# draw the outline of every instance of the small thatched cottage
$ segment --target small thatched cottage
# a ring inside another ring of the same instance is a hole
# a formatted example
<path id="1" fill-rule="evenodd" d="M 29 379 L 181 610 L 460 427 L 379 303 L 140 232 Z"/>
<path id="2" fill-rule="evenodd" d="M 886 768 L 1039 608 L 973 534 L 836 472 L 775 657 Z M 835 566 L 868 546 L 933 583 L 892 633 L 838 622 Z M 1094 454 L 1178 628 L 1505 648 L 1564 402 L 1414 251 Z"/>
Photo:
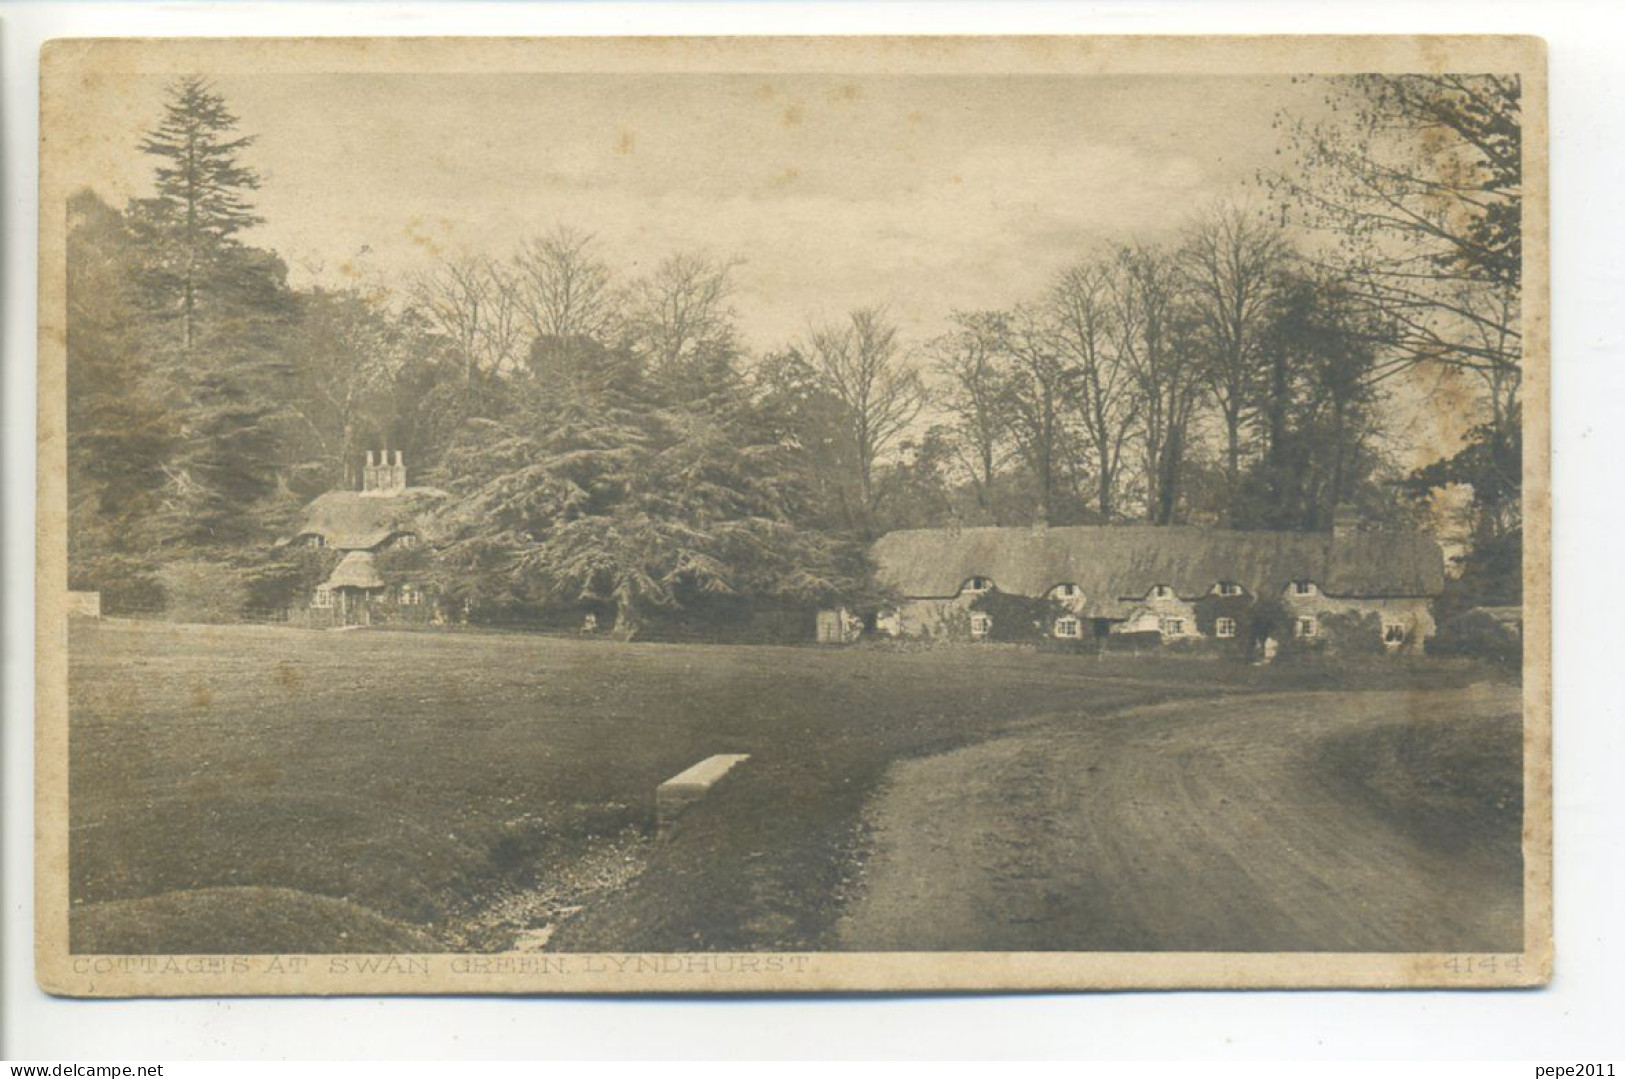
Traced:
<path id="1" fill-rule="evenodd" d="M 364 625 L 376 621 L 428 621 L 434 610 L 433 595 L 403 553 L 418 548 L 425 514 L 444 493 L 433 488 L 407 486 L 405 465 L 401 451 L 368 452 L 361 491 L 329 491 L 312 500 L 290 544 L 343 553 L 329 576 L 312 591 L 304 612 L 308 620 L 319 624 Z"/>
<path id="2" fill-rule="evenodd" d="M 1165 640 L 1237 637 L 1250 604 L 1277 599 L 1291 621 L 1292 635 L 1312 638 L 1321 632 L 1322 620 L 1334 615 L 1377 616 L 1383 643 L 1392 650 L 1416 647 L 1435 629 L 1429 605 L 1443 587 L 1443 555 L 1436 541 L 1420 533 L 1360 531 L 1344 516 L 1332 533 L 1230 531 L 1210 528 L 1141 526 L 932 529 L 891 532 L 875 542 L 871 553 L 879 583 L 904 598 L 894 609 L 880 613 L 875 629 L 896 636 L 989 636 L 992 616 L 971 608 L 976 599 L 992 591 L 1055 600 L 1060 613 L 1044 630 L 1059 639 L 1155 630 Z"/>

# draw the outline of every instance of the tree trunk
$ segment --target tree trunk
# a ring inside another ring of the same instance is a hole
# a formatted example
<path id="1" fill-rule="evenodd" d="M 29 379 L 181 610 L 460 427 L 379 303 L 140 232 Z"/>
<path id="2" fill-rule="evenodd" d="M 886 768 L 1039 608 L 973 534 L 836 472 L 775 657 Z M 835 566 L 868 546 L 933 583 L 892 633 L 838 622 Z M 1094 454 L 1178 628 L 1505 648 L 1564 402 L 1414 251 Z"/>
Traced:
<path id="1" fill-rule="evenodd" d="M 1233 413 L 1227 410 L 1225 416 L 1227 431 L 1226 488 L 1226 501 L 1224 520 L 1227 527 L 1234 527 L 1240 483 L 1240 454 L 1239 439 L 1240 417 L 1239 412 Z"/>
<path id="2" fill-rule="evenodd" d="M 641 628 L 634 600 L 624 589 L 617 594 L 616 603 L 616 619 L 612 632 L 622 642 L 631 642 Z"/>
<path id="3" fill-rule="evenodd" d="M 1178 478 L 1182 461 L 1182 440 L 1178 432 L 1171 430 L 1165 443 L 1157 494 L 1157 518 L 1155 523 L 1162 526 L 1171 525 L 1174 521 L 1177 505 Z"/>

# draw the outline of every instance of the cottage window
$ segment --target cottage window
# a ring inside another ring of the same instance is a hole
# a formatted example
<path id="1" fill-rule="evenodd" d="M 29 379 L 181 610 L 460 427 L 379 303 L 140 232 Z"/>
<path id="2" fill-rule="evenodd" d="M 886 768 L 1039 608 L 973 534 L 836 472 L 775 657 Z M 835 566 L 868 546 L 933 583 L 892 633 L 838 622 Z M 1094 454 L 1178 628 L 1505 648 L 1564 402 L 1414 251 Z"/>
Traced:
<path id="1" fill-rule="evenodd" d="M 1185 620 L 1180 618 L 1165 618 L 1160 620 L 1159 625 L 1160 632 L 1165 636 L 1182 636 L 1185 632 Z"/>
<path id="2" fill-rule="evenodd" d="M 312 548 L 324 548 L 326 545 L 325 537 L 319 534 L 312 534 L 305 537 L 305 546 Z"/>
<path id="3" fill-rule="evenodd" d="M 1057 597 L 1067 599 L 1074 598 L 1078 595 L 1079 591 L 1078 587 L 1074 584 L 1068 583 L 1057 585 L 1053 592 Z"/>
<path id="4" fill-rule="evenodd" d="M 970 630 L 973 638 L 984 638 L 990 634 L 993 622 L 991 617 L 984 613 L 977 612 L 972 614 L 970 620 Z"/>
<path id="5" fill-rule="evenodd" d="M 1152 598 L 1164 599 L 1169 598 L 1172 594 L 1172 590 L 1170 586 L 1158 584 L 1154 586 L 1151 591 Z"/>
<path id="6" fill-rule="evenodd" d="M 1218 595 L 1227 597 L 1238 596 L 1242 594 L 1242 589 L 1239 584 L 1232 582 L 1221 582 L 1216 586 L 1216 591 Z"/>
<path id="7" fill-rule="evenodd" d="M 1294 595 L 1305 596 L 1313 594 L 1313 584 L 1309 581 L 1305 580 L 1293 581 L 1292 587 Z"/>
<path id="8" fill-rule="evenodd" d="M 1316 636 L 1318 631 L 1317 620 L 1313 617 L 1306 617 L 1298 618 L 1296 625 L 1296 631 L 1298 636 L 1307 638 Z"/>
<path id="9" fill-rule="evenodd" d="M 1056 621 L 1054 629 L 1055 635 L 1059 638 L 1077 639 L 1081 636 L 1081 623 L 1076 617 L 1062 617 Z"/>
<path id="10" fill-rule="evenodd" d="M 332 589 L 324 583 L 315 588 L 311 601 L 311 607 L 325 609 L 333 607 L 334 603 Z"/>
<path id="11" fill-rule="evenodd" d="M 1234 638 L 1237 634 L 1237 620 L 1229 617 L 1222 617 L 1215 620 L 1215 636 L 1221 638 Z"/>
<path id="12" fill-rule="evenodd" d="M 412 584 L 404 584 L 400 586 L 398 603 L 404 606 L 413 606 L 420 605 L 422 601 L 422 592 L 418 587 Z"/>
<path id="13" fill-rule="evenodd" d="M 991 590 L 992 584 L 991 579 L 981 576 L 973 576 L 966 581 L 962 590 L 971 593 L 984 593 Z"/>
<path id="14" fill-rule="evenodd" d="M 1391 644 L 1400 644 L 1404 642 L 1406 635 L 1406 629 L 1403 623 L 1392 622 L 1384 624 L 1384 642 Z"/>

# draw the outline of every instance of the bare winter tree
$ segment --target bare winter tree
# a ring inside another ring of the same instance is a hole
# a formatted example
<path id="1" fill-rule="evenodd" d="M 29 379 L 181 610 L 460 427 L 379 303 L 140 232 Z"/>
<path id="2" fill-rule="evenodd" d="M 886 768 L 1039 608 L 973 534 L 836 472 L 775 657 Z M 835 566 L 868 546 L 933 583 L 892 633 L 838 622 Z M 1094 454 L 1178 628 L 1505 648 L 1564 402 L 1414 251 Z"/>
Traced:
<path id="1" fill-rule="evenodd" d="M 513 260 L 522 310 L 532 335 L 564 342 L 588 339 L 603 341 L 614 311 L 611 269 L 595 252 L 593 235 L 562 225 L 522 243 Z"/>
<path id="2" fill-rule="evenodd" d="M 738 260 L 720 260 L 699 253 L 682 253 L 665 258 L 652 273 L 632 284 L 626 303 L 627 333 L 657 377 L 677 381 L 707 365 L 731 357 L 736 348 L 734 313 L 729 301 L 733 291 L 732 275 Z"/>
<path id="3" fill-rule="evenodd" d="M 388 316 L 382 297 L 355 290 L 335 293 L 315 292 L 304 301 L 289 407 L 318 456 L 345 489 L 359 485 L 359 461 L 369 426 L 376 426 L 379 398 L 388 396 L 393 377 L 406 360 L 402 328 Z"/>
<path id="4" fill-rule="evenodd" d="M 513 274 L 493 259 L 480 255 L 444 260 L 414 281 L 410 292 L 412 303 L 433 329 L 450 341 L 464 364 L 465 382 L 472 383 L 481 375 L 512 370 L 526 354 L 528 326 L 521 309 L 519 283 Z"/>
<path id="5" fill-rule="evenodd" d="M 1261 381 L 1267 373 L 1263 345 L 1271 324 L 1274 284 L 1287 253 L 1281 230 L 1262 215 L 1233 202 L 1213 205 L 1188 229 L 1177 258 L 1193 320 L 1194 343 L 1200 354 L 1200 376 L 1224 426 L 1224 463 L 1227 515 L 1233 511 L 1240 487 L 1243 432 L 1256 413 Z"/>
<path id="6" fill-rule="evenodd" d="M 1003 396 L 1010 426 L 1022 456 L 1032 472 L 1038 495 L 1037 513 L 1042 521 L 1055 520 L 1057 488 L 1071 454 L 1070 421 L 1080 400 L 1078 371 L 1064 361 L 1046 310 L 1033 306 L 1020 306 L 1010 315 L 1004 347 L 1011 361 Z"/>
<path id="7" fill-rule="evenodd" d="M 810 333 L 808 351 L 826 389 L 840 404 L 844 435 L 852 447 L 860 505 L 865 520 L 850 523 L 864 527 L 877 506 L 876 463 L 919 414 L 925 403 L 925 392 L 916 372 L 907 366 L 899 352 L 896 329 L 882 308 L 864 308 L 852 311 L 844 322 L 815 326 Z"/>
<path id="8" fill-rule="evenodd" d="M 1326 259 L 1347 275 L 1351 293 L 1401 331 L 1383 367 L 1387 372 L 1420 364 L 1441 364 L 1473 373 L 1501 395 L 1518 380 L 1511 373 L 1521 360 L 1521 84 L 1515 76 L 1443 74 L 1439 75 L 1372 75 L 1327 80 L 1327 97 L 1335 118 L 1313 122 L 1284 118 L 1297 168 L 1266 178 L 1287 207 L 1309 225 L 1336 240 Z"/>
<path id="9" fill-rule="evenodd" d="M 956 312 L 952 317 L 955 329 L 932 342 L 930 350 L 935 360 L 935 368 L 945 388 L 939 405 L 952 417 L 956 448 L 964 459 L 979 505 L 986 509 L 995 476 L 1005 458 L 1009 429 L 1007 411 L 1004 405 L 1004 346 L 1009 330 L 1007 316 L 1001 312 Z"/>
<path id="10" fill-rule="evenodd" d="M 1175 522 L 1193 414 L 1200 397 L 1199 369 L 1182 335 L 1179 276 L 1174 259 L 1164 251 L 1144 246 L 1125 247 L 1118 255 L 1118 270 L 1113 279 L 1114 326 L 1118 353 L 1131 374 L 1135 388 L 1146 493 L 1146 517 L 1152 523 L 1166 526 Z"/>
<path id="11" fill-rule="evenodd" d="M 1064 363 L 1074 371 L 1078 386 L 1077 405 L 1082 436 L 1089 447 L 1094 461 L 1097 509 L 1103 522 L 1108 522 L 1119 512 L 1117 498 L 1121 484 L 1125 449 L 1129 446 L 1139 420 L 1139 400 L 1133 372 L 1115 347 L 1116 332 L 1113 276 L 1117 268 L 1108 261 L 1081 263 L 1062 274 L 1051 290 L 1049 300 L 1055 345 Z"/>
<path id="12" fill-rule="evenodd" d="M 1343 276 L 1350 296 L 1392 334 L 1372 378 L 1432 368 L 1448 378 L 1462 374 L 1479 382 L 1484 398 L 1483 418 L 1455 457 L 1420 470 L 1413 479 L 1423 491 L 1465 483 L 1473 492 L 1469 513 L 1472 548 L 1462 565 L 1480 601 L 1513 602 L 1521 595 L 1521 364 L 1522 168 L 1521 83 L 1516 75 L 1442 73 L 1434 75 L 1366 75 L 1325 80 L 1330 118 L 1313 122 L 1284 117 L 1294 169 L 1265 177 L 1285 206 L 1335 242 L 1324 262 Z"/>

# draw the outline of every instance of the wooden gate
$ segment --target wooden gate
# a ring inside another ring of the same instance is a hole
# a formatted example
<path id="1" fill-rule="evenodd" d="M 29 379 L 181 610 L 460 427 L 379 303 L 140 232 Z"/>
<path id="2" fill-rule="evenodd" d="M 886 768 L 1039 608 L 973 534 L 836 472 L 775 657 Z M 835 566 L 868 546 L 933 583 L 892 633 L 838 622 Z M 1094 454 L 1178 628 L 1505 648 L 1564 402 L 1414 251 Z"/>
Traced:
<path id="1" fill-rule="evenodd" d="M 817 611 L 815 639 L 818 643 L 833 644 L 843 644 L 848 642 L 849 638 L 847 626 L 848 618 L 844 609 L 825 610 Z"/>

